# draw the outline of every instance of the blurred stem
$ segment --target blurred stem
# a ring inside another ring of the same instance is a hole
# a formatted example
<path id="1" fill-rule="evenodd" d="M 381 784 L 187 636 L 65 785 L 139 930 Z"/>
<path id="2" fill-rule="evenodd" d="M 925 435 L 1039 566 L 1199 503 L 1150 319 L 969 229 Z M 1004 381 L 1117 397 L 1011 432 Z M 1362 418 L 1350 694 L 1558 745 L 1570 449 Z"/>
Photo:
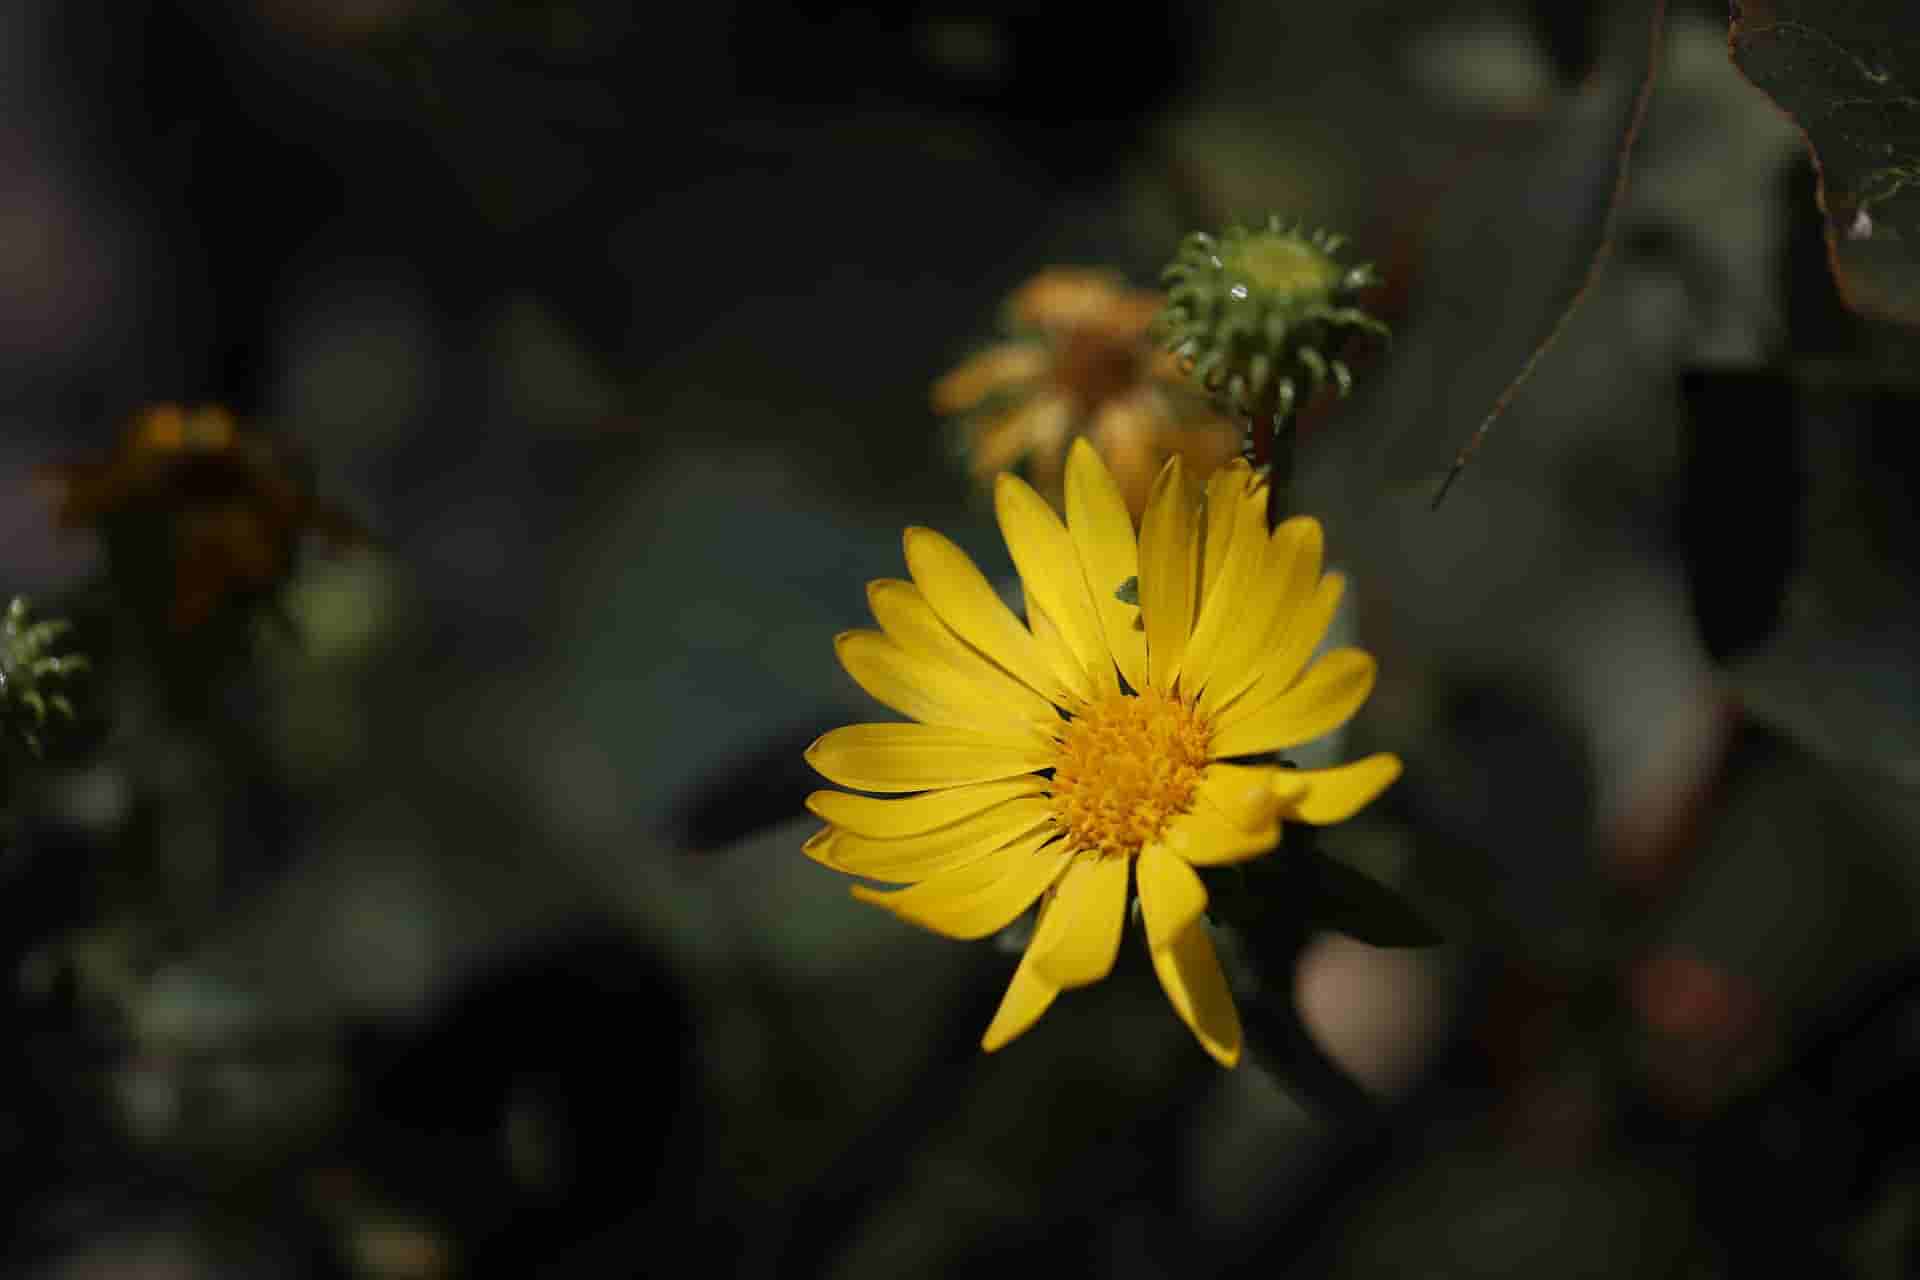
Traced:
<path id="1" fill-rule="evenodd" d="M 1267 521 L 1270 531 L 1285 519 L 1290 508 L 1290 492 L 1293 479 L 1295 446 L 1297 439 L 1294 411 L 1290 408 L 1283 413 L 1277 413 L 1269 420 L 1268 429 L 1272 440 L 1267 509 Z"/>

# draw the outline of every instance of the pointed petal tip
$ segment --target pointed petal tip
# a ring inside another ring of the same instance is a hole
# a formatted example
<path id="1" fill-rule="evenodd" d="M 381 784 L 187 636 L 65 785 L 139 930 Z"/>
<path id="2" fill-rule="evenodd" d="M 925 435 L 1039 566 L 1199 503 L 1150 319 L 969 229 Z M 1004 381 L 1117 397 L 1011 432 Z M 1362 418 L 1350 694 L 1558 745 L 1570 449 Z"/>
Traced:
<path id="1" fill-rule="evenodd" d="M 1059 993 L 1058 989 L 1036 974 L 1030 957 L 1023 957 L 992 1020 L 980 1042 L 982 1050 L 988 1053 L 995 1052 L 1028 1031 L 1049 1008 Z"/>
<path id="2" fill-rule="evenodd" d="M 870 605 L 876 596 L 897 591 L 903 588 L 912 588 L 911 582 L 898 578 L 878 578 L 867 581 L 865 593 Z"/>
<path id="3" fill-rule="evenodd" d="M 1300 771 L 1306 789 L 1290 801 L 1288 817 L 1312 825 L 1329 825 L 1347 820 L 1371 803 L 1401 776 L 1404 764 L 1394 753 L 1377 753 L 1348 763 L 1323 770 Z"/>
<path id="4" fill-rule="evenodd" d="M 1015 472 L 1002 470 L 994 475 L 994 495 L 997 508 L 1014 499 L 1022 488 L 1031 492 L 1031 486 Z"/>
<path id="5" fill-rule="evenodd" d="M 1274 530 L 1274 537 L 1285 536 L 1302 539 L 1314 544 L 1324 545 L 1324 527 L 1318 519 L 1311 515 L 1302 514 L 1289 517 L 1282 521 Z"/>
<path id="6" fill-rule="evenodd" d="M 812 861 L 831 870 L 850 874 L 847 869 L 833 853 L 832 838 L 837 832 L 830 826 L 816 833 L 801 845 L 801 853 Z"/>
<path id="7" fill-rule="evenodd" d="M 1229 1070 L 1239 1063 L 1244 1035 L 1234 1000 L 1204 923 L 1196 923 L 1166 945 L 1149 949 L 1154 968 L 1172 1007 L 1210 1056 Z"/>
<path id="8" fill-rule="evenodd" d="M 943 535 L 928 526 L 909 525 L 903 528 L 901 538 L 903 553 L 908 556 L 910 561 L 914 547 L 930 540 L 946 541 Z"/>

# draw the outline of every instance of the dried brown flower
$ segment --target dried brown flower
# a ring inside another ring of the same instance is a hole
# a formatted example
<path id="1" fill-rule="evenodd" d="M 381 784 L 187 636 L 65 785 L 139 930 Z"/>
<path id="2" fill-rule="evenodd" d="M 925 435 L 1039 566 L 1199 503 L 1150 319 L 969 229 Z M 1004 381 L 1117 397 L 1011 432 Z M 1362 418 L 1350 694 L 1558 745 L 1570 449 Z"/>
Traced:
<path id="1" fill-rule="evenodd" d="M 1188 475 L 1200 480 L 1239 453 L 1240 429 L 1187 385 L 1173 357 L 1154 348 L 1147 331 L 1163 300 L 1156 292 L 1128 288 L 1105 271 L 1051 267 L 1013 292 L 1006 305 L 1007 339 L 975 354 L 934 383 L 931 400 L 937 413 L 958 418 L 971 472 L 983 486 L 998 472 L 1019 466 L 1047 499 L 1059 505 L 1068 444 L 1084 434 L 1104 458 L 1137 521 L 1155 477 L 1168 456 L 1181 455 Z"/>
<path id="2" fill-rule="evenodd" d="M 112 556 L 116 540 L 160 538 L 171 559 L 170 624 L 182 632 L 199 626 L 230 596 L 272 588 L 290 573 L 301 538 L 311 531 L 338 548 L 364 542 L 364 529 L 343 511 L 312 496 L 289 447 L 269 436 L 241 427 L 224 407 L 163 404 L 141 411 L 126 428 L 115 451 L 104 459 L 56 464 L 47 470 L 59 528 L 94 528 L 106 538 Z"/>

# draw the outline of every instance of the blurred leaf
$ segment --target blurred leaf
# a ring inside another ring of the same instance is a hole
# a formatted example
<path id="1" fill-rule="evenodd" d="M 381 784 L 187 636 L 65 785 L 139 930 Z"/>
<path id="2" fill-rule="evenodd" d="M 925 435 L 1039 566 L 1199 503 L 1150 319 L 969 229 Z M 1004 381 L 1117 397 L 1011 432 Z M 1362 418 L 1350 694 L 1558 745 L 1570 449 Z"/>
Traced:
<path id="1" fill-rule="evenodd" d="M 1911 0 L 1828 0 L 1740 0 L 1729 33 L 1734 64 L 1801 127 L 1820 177 L 1819 197 L 1832 269 L 1841 295 L 1857 311 L 1920 327 L 1920 40 L 1913 35 Z"/>
<path id="2" fill-rule="evenodd" d="M 1314 851 L 1301 857 L 1299 871 L 1306 917 L 1311 926 L 1338 931 L 1374 947 L 1405 947 L 1434 945 L 1445 940 L 1398 892 L 1350 866 Z"/>
<path id="3" fill-rule="evenodd" d="M 1318 851 L 1316 828 L 1288 823 L 1283 848 L 1274 855 L 1206 873 L 1210 915 L 1245 934 L 1259 963 L 1270 964 L 1274 952 L 1299 947 L 1314 930 L 1335 930 L 1374 947 L 1432 946 L 1446 940 L 1403 894 L 1353 866 Z"/>

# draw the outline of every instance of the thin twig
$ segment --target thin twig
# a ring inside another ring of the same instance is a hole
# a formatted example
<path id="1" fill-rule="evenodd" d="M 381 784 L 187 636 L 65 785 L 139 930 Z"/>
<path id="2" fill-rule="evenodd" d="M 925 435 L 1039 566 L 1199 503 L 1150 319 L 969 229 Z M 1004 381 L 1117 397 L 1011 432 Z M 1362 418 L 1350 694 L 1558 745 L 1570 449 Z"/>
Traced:
<path id="1" fill-rule="evenodd" d="M 1431 508 L 1436 511 L 1464 467 L 1475 456 L 1493 423 L 1506 412 L 1545 354 L 1554 346 L 1569 320 L 1590 292 L 1611 252 L 1629 188 L 1631 152 L 1644 123 L 1660 65 L 1666 21 L 1666 0 L 1653 0 L 1646 70 L 1618 152 L 1615 181 L 1602 226 L 1602 235 L 1582 281 L 1546 335 L 1495 402 L 1468 442 L 1460 449 L 1432 500 Z"/>

